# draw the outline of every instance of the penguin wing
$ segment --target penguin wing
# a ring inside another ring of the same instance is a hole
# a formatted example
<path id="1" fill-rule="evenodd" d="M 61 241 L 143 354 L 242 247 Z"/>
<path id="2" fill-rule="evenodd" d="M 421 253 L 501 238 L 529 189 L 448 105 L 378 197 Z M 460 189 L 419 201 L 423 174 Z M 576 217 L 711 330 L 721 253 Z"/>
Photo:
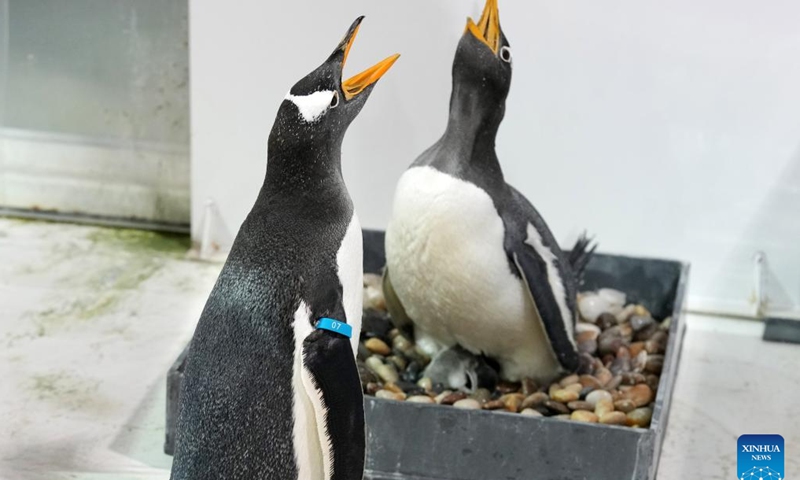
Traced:
<path id="1" fill-rule="evenodd" d="M 327 480 L 359 480 L 363 477 L 365 444 L 365 425 L 362 389 L 350 339 L 336 333 L 325 330 L 316 330 L 307 336 L 303 343 L 304 386 L 313 404 L 326 464 Z"/>
<path id="2" fill-rule="evenodd" d="M 552 234 L 542 218 L 524 196 L 510 186 L 513 202 L 508 213 L 502 216 L 506 227 L 505 249 L 517 272 L 525 284 L 542 321 L 546 335 L 559 362 L 565 370 L 572 371 L 578 369 L 579 355 L 573 336 L 576 306 L 577 280 L 564 254 L 555 241 Z"/>

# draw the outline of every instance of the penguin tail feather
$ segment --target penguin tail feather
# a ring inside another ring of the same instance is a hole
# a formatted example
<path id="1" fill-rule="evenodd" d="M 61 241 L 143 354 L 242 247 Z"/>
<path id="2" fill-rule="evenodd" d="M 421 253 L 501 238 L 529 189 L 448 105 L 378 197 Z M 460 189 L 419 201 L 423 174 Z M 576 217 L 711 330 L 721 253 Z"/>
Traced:
<path id="1" fill-rule="evenodd" d="M 578 285 L 582 284 L 584 272 L 586 267 L 597 247 L 597 243 L 594 241 L 594 237 L 588 237 L 586 232 L 584 231 L 578 239 L 568 256 L 568 261 L 578 281 Z"/>

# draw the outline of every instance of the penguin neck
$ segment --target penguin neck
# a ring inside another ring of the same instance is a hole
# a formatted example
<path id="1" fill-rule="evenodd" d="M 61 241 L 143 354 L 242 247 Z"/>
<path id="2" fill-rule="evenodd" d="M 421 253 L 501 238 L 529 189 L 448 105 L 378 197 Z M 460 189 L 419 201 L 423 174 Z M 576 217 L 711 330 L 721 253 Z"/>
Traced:
<path id="1" fill-rule="evenodd" d="M 476 170 L 487 180 L 492 180 L 504 182 L 503 175 L 495 150 L 496 135 L 504 114 L 504 100 L 497 101 L 479 90 L 476 86 L 454 82 L 450 103 L 450 109 L 447 127 L 442 140 L 443 145 L 448 151 L 456 154 L 460 162 L 465 162 L 470 170 Z"/>
<path id="2" fill-rule="evenodd" d="M 341 139 L 321 138 L 313 142 L 304 142 L 296 144 L 289 144 L 271 135 L 268 144 L 268 157 L 266 174 L 261 194 L 270 197 L 289 195 L 295 196 L 299 194 L 313 196 L 332 191 L 347 193 L 341 170 Z"/>

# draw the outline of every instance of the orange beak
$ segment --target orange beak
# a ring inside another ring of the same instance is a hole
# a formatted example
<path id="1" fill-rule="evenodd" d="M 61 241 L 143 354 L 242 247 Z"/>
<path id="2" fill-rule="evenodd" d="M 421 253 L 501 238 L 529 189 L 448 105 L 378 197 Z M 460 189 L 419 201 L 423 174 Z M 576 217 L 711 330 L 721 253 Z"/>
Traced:
<path id="1" fill-rule="evenodd" d="M 342 82 L 342 89 L 347 100 L 351 99 L 368 87 L 378 81 L 391 67 L 400 55 L 394 54 L 363 71 Z M 354 27 L 349 31 L 344 44 L 344 57 L 342 61 L 342 68 L 343 70 L 350 50 L 360 27 L 360 18 Z"/>
<path id="2" fill-rule="evenodd" d="M 468 18 L 465 31 L 469 31 L 478 39 L 484 43 L 496 54 L 499 47 L 500 30 L 498 4 L 498 0 L 487 0 L 483 12 L 479 21 L 476 25 L 472 18 Z"/>

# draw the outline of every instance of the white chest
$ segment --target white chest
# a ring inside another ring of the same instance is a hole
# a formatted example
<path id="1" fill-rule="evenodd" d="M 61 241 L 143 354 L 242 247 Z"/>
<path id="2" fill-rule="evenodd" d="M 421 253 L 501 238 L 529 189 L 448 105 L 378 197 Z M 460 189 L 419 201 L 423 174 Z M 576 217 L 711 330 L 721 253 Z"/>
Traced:
<path id="1" fill-rule="evenodd" d="M 393 285 L 407 313 L 422 333 L 447 347 L 457 343 L 472 351 L 490 355 L 501 361 L 508 377 L 524 374 L 515 370 L 552 368 L 552 356 L 538 316 L 523 282 L 512 273 L 504 247 L 504 225 L 488 193 L 474 185 L 428 167 L 415 167 L 405 172 L 397 186 L 392 220 L 387 229 L 386 246 L 387 262 Z"/>

